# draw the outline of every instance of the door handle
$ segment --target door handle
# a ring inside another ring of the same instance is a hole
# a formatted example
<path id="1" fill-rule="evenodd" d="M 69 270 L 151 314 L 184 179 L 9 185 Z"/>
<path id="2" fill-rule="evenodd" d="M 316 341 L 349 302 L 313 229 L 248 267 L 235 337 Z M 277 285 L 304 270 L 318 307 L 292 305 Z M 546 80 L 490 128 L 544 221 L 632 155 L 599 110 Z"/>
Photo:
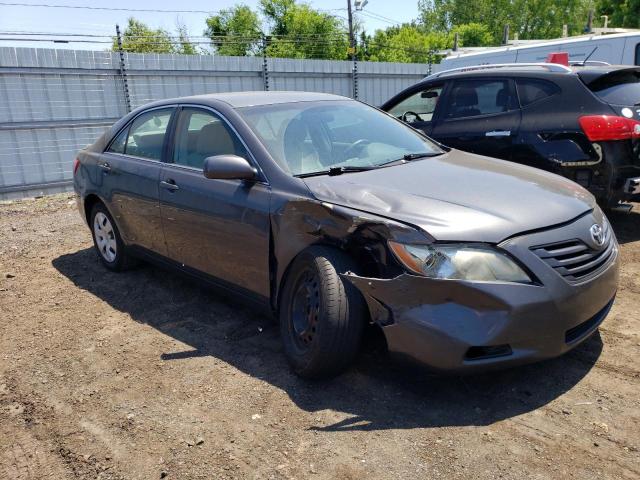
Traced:
<path id="1" fill-rule="evenodd" d="M 485 136 L 490 137 L 504 137 L 509 136 L 511 135 L 511 131 L 501 131 L 495 130 L 493 131 L 487 132 L 486 131 Z"/>
<path id="2" fill-rule="evenodd" d="M 161 186 L 171 192 L 178 190 L 179 188 L 178 186 L 173 179 L 168 179 L 165 181 L 161 181 L 160 184 Z"/>
<path id="3" fill-rule="evenodd" d="M 111 167 L 106 161 L 105 163 L 99 164 L 98 165 L 99 168 L 106 174 L 110 173 L 111 169 Z"/>

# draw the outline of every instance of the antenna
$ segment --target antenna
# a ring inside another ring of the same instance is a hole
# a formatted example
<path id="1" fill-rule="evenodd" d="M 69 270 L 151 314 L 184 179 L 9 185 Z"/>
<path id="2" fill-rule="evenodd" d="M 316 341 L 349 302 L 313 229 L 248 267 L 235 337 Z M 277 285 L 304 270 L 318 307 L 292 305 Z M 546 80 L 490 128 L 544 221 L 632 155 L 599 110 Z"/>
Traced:
<path id="1" fill-rule="evenodd" d="M 583 63 L 586 64 L 589 59 L 595 52 L 598 48 L 597 44 L 585 59 L 584 59 Z"/>

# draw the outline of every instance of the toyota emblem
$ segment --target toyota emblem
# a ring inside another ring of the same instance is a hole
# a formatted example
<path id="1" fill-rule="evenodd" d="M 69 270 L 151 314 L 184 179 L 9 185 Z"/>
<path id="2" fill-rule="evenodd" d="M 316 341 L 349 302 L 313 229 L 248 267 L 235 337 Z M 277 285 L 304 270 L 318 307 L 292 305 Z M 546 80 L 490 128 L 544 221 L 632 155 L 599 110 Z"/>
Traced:
<path id="1" fill-rule="evenodd" d="M 592 238 L 594 242 L 598 247 L 602 247 L 604 245 L 605 239 L 604 231 L 601 225 L 595 224 L 590 227 L 590 233 Z"/>

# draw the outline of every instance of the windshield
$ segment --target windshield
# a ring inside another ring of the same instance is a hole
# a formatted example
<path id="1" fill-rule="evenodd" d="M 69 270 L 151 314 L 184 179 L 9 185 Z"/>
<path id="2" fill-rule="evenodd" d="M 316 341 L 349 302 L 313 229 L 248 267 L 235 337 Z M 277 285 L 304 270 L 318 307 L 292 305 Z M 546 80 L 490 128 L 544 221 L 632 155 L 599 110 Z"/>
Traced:
<path id="1" fill-rule="evenodd" d="M 338 168 L 350 169 L 373 168 L 417 154 L 428 156 L 442 153 L 441 149 L 406 125 L 371 107 L 355 101 L 347 100 L 289 103 L 237 109 L 260 139 L 271 155 L 283 169 L 294 175 L 306 175 Z"/>
<path id="2" fill-rule="evenodd" d="M 613 105 L 620 105 L 629 106 L 640 105 L 640 71 L 634 70 L 624 70 L 606 75 L 595 81 L 589 84 L 589 88 L 599 97 L 606 102 Z"/>

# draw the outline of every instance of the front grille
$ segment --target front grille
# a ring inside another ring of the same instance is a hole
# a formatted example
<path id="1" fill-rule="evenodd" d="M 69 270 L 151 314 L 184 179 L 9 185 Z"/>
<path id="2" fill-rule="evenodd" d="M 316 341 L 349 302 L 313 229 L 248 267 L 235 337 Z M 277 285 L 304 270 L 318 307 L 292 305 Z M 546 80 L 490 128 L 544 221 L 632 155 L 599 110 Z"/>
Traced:
<path id="1" fill-rule="evenodd" d="M 578 282 L 588 277 L 596 274 L 605 267 L 614 256 L 615 241 L 613 239 L 609 225 L 605 222 L 604 229 L 605 240 L 601 249 L 594 249 L 581 240 L 577 239 L 530 247 L 534 253 L 569 282 Z"/>

